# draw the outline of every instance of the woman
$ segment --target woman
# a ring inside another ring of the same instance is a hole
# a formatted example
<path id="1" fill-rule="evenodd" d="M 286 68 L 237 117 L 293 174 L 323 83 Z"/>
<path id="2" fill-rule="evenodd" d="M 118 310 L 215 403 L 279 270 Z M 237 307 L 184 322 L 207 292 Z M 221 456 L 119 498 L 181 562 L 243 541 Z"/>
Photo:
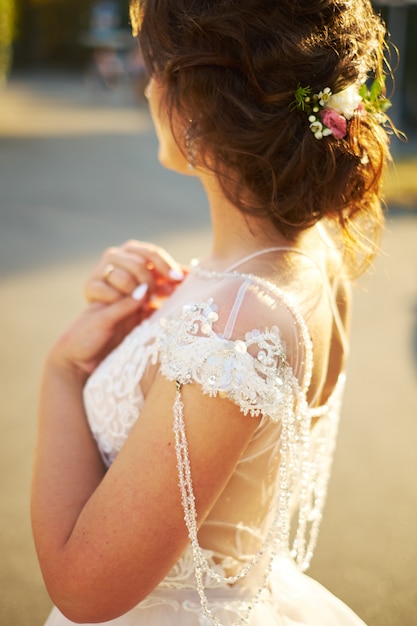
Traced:
<path id="1" fill-rule="evenodd" d="M 124 626 L 271 625 L 348 626 L 363 624 L 345 605 L 304 574 L 314 550 L 326 492 L 343 387 L 349 310 L 349 278 L 369 263 L 382 219 L 378 193 L 387 147 L 383 112 L 388 104 L 375 86 L 381 83 L 384 28 L 366 0 L 195 1 L 147 0 L 136 8 L 142 48 L 151 78 L 147 93 L 159 143 L 159 159 L 164 166 L 200 178 L 207 194 L 214 231 L 211 254 L 189 268 L 182 268 L 157 246 L 133 241 L 107 252 L 87 285 L 88 307 L 48 353 L 42 387 L 32 503 L 34 536 L 46 585 L 55 605 L 46 625 L 101 623 Z M 363 83 L 370 71 L 379 81 L 369 93 Z"/>

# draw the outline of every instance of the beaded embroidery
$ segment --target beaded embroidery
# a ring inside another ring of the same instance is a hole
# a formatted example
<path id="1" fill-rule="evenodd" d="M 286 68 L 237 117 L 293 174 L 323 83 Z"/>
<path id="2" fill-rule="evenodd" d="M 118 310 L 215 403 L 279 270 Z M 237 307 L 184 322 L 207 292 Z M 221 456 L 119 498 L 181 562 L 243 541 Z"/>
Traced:
<path id="1" fill-rule="evenodd" d="M 165 332 L 159 348 L 161 371 L 167 378 L 185 384 L 194 381 L 201 385 L 203 392 L 211 396 L 219 394 L 226 396 L 239 406 L 244 414 L 259 415 L 266 414 L 274 421 L 281 419 L 284 404 L 289 403 L 286 410 L 292 410 L 293 399 L 282 391 L 297 385 L 291 369 L 285 362 L 285 351 L 277 326 L 262 332 L 256 329 L 247 333 L 244 340 L 231 341 L 220 337 L 214 332 L 212 326 L 217 317 L 213 300 L 209 299 L 206 303 L 185 305 L 177 318 L 160 321 Z M 251 351 L 255 352 L 253 357 Z"/>

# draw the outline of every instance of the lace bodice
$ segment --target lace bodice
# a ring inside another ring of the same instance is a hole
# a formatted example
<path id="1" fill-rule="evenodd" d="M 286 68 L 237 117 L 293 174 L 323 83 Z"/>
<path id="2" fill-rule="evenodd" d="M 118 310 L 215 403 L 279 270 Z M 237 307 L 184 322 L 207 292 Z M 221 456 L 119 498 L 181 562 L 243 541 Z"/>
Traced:
<path id="1" fill-rule="evenodd" d="M 173 425 L 177 439 L 177 452 L 182 502 L 192 545 L 162 583 L 160 587 L 196 587 L 196 563 L 198 562 L 197 588 L 235 584 L 251 584 L 255 590 L 262 587 L 268 565 L 276 554 L 291 555 L 303 570 L 308 567 L 315 545 L 325 497 L 336 432 L 344 378 L 342 374 L 325 406 L 312 409 L 306 401 L 313 368 L 313 348 L 308 329 L 294 297 L 265 280 L 249 275 L 230 272 L 220 274 L 195 270 L 160 309 L 150 318 L 134 329 L 125 339 L 99 366 L 87 383 L 84 395 L 89 423 L 106 465 L 110 465 L 122 447 L 140 413 L 145 400 L 141 383 L 147 369 L 153 365 L 168 379 L 177 385 L 177 396 L 173 411 Z M 198 383 L 207 395 L 226 397 L 240 407 L 242 413 L 261 417 L 258 428 L 224 491 L 193 541 L 195 515 L 186 446 L 181 397 L 181 386 Z M 291 518 L 295 519 L 295 528 L 291 531 Z"/>

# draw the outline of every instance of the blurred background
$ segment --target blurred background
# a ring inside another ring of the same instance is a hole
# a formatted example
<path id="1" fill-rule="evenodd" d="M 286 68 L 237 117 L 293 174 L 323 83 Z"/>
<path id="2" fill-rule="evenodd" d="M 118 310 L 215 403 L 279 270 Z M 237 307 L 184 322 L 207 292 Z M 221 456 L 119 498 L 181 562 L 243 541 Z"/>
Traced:
<path id="1" fill-rule="evenodd" d="M 140 53 L 130 34 L 127 1 L 51 0 L 0 0 L 0 348 L 0 626 L 42 626 L 50 608 L 33 549 L 29 518 L 29 496 L 38 382 L 43 357 L 50 344 L 83 305 L 82 286 L 105 247 L 132 238 L 154 240 L 183 262 L 203 254 L 210 246 L 209 224 L 204 194 L 195 180 L 163 170 L 157 162 L 157 144 L 143 94 L 146 78 Z M 387 1 L 376 6 L 387 22 L 392 41 L 400 51 L 400 63 L 392 55 L 396 78 L 392 114 L 395 124 L 407 133 L 408 141 L 392 140 L 394 163 L 386 180 L 387 224 L 380 256 L 369 273 L 356 284 L 348 383 L 337 453 L 321 535 L 311 574 L 349 604 L 371 626 L 417 626 L 417 139 L 417 2 Z"/>

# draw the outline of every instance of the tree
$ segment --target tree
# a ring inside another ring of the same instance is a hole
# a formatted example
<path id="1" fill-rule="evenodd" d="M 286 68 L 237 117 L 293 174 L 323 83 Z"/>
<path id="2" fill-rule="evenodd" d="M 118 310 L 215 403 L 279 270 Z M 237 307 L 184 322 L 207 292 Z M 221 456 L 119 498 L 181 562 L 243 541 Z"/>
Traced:
<path id="1" fill-rule="evenodd" d="M 15 4 L 14 0 L 0 0 L 0 83 L 4 81 L 6 78 L 11 65 L 12 51 L 12 44 L 15 26 Z"/>

